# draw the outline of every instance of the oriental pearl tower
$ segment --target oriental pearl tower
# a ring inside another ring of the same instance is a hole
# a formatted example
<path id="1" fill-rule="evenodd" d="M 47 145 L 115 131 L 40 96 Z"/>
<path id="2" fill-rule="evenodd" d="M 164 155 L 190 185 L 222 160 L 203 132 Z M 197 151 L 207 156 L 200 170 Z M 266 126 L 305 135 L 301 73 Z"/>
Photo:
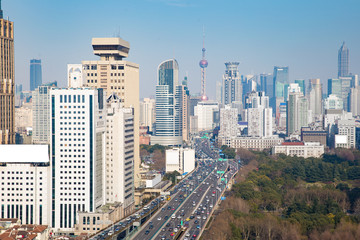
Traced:
<path id="1" fill-rule="evenodd" d="M 203 42 L 202 55 L 202 59 L 199 63 L 201 70 L 201 100 L 204 101 L 208 100 L 208 97 L 206 95 L 206 69 L 208 65 L 208 61 L 205 58 L 205 52 L 206 50 L 204 44 L 205 35 L 203 35 Z"/>

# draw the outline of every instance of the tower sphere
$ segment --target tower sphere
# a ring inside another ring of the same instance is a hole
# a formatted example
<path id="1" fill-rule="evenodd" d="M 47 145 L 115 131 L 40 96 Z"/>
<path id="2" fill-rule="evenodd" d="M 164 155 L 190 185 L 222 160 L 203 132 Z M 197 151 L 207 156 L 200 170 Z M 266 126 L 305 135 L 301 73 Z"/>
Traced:
<path id="1" fill-rule="evenodd" d="M 208 65 L 208 61 L 204 59 L 200 61 L 199 64 L 201 68 L 206 68 Z"/>

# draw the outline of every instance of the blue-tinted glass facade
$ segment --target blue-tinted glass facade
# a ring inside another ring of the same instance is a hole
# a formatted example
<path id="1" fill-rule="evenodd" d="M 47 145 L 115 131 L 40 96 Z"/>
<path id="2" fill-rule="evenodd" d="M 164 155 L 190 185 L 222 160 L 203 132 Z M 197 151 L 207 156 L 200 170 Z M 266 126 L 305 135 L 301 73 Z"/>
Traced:
<path id="1" fill-rule="evenodd" d="M 39 86 L 42 85 L 42 75 L 41 60 L 39 59 L 33 59 L 31 60 L 30 61 L 30 90 L 33 91 Z"/>

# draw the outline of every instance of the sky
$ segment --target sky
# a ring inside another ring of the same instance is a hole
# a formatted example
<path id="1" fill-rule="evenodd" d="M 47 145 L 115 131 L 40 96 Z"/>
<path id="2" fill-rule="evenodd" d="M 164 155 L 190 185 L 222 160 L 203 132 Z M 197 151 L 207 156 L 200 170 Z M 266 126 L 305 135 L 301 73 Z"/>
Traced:
<path id="1" fill-rule="evenodd" d="M 216 81 L 221 81 L 225 68 L 224 62 L 235 61 L 240 63 L 239 70 L 242 75 L 253 74 L 272 73 L 274 66 L 289 66 L 290 83 L 297 79 L 320 78 L 325 85 L 328 78 L 335 78 L 337 74 L 337 53 L 344 40 L 350 51 L 350 71 L 355 74 L 360 74 L 360 33 L 359 29 L 360 17 L 360 0 L 304 0 L 300 1 L 278 0 L 104 0 L 63 0 L 59 1 L 41 0 L 1 0 L 4 16 L 14 22 L 15 34 L 15 83 L 23 85 L 23 90 L 29 90 L 29 79 L 30 59 L 37 58 L 42 59 L 43 82 L 58 81 L 59 86 L 66 87 L 66 72 L 67 64 L 79 63 L 83 60 L 95 60 L 99 58 L 92 53 L 91 41 L 92 37 L 115 37 L 119 36 L 130 43 L 130 52 L 127 60 L 140 64 L 140 97 L 154 96 L 158 65 L 165 60 L 175 57 L 179 64 L 179 80 L 188 74 L 188 83 L 191 94 L 200 92 L 200 64 L 203 39 L 203 29 L 205 29 L 205 37 L 206 57 L 209 63 L 207 70 L 207 95 L 214 99 Z"/>

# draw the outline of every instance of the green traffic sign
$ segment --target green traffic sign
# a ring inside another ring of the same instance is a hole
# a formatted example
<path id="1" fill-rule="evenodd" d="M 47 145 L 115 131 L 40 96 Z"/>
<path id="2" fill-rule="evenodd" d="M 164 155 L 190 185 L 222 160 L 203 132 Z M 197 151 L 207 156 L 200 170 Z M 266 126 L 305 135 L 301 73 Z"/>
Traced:
<path id="1" fill-rule="evenodd" d="M 224 181 L 225 179 L 226 178 L 221 178 L 221 181 Z"/>
<path id="2" fill-rule="evenodd" d="M 217 171 L 218 174 L 224 174 L 224 171 Z"/>

